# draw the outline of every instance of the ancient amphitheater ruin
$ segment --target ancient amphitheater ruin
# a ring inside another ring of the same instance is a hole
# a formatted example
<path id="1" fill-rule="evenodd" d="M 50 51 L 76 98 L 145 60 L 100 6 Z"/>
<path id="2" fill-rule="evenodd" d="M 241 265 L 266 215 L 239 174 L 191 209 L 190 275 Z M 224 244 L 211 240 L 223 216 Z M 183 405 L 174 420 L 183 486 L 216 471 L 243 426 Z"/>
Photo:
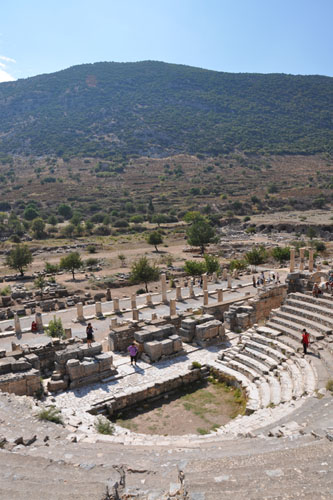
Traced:
<path id="1" fill-rule="evenodd" d="M 293 253 L 286 284 L 271 284 L 255 290 L 246 276 L 236 281 L 225 275 L 220 279 L 203 277 L 202 289 L 191 281 L 172 291 L 167 289 L 162 275 L 162 294 L 120 302 L 116 300 L 85 306 L 79 304 L 69 311 L 57 311 L 65 323 L 68 340 L 51 342 L 43 333 L 43 326 L 51 316 L 37 314 L 39 333 L 29 334 L 30 317 L 1 321 L 0 398 L 1 458 L 0 497 L 20 499 L 142 499 L 151 500 L 174 499 L 208 500 L 225 499 L 333 499 L 333 404 L 331 388 L 333 376 L 333 297 L 326 290 L 317 298 L 312 295 L 312 284 L 326 279 L 325 272 L 313 271 L 312 259 L 306 267 L 303 259 L 296 271 Z M 112 436 L 96 432 L 95 419 L 106 419 L 122 409 L 171 392 L 177 388 L 212 375 L 246 391 L 246 412 L 209 434 L 172 436 L 140 434 L 116 425 Z M 53 405 L 61 411 L 62 425 L 37 419 L 38 412 Z M 124 351 L 134 339 L 142 355 L 137 369 L 130 366 Z M 89 348 L 82 340 L 86 320 L 94 324 L 97 341 Z M 304 357 L 301 342 L 302 328 L 309 330 L 311 343 L 308 354 Z M 40 376 L 49 390 L 41 402 L 32 396 L 40 387 Z"/>

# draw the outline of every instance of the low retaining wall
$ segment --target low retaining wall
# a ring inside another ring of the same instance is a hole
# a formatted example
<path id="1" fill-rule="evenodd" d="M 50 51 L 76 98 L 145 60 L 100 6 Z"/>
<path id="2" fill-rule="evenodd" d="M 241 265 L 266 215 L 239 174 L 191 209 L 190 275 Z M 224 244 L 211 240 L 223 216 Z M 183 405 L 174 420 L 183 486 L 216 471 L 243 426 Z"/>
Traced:
<path id="1" fill-rule="evenodd" d="M 195 382 L 207 378 L 209 374 L 208 368 L 204 365 L 200 368 L 190 369 L 188 373 L 164 381 L 159 383 L 153 383 L 137 390 L 133 389 L 132 394 L 125 393 L 121 393 L 114 397 L 108 398 L 93 405 L 89 411 L 92 414 L 104 414 L 115 417 L 117 413 L 125 409 L 128 409 L 143 401 L 148 401 L 161 396 L 161 395 L 177 389 L 181 387 Z"/>

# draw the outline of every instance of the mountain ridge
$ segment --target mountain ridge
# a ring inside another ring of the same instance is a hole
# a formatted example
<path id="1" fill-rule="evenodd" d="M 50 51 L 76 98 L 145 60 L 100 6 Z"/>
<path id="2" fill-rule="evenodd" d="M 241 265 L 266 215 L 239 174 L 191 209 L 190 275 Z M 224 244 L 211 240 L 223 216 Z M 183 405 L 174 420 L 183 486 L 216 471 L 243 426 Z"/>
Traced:
<path id="1" fill-rule="evenodd" d="M 333 78 L 319 75 L 298 75 L 218 72 L 190 66 L 151 61 L 128 63 L 101 62 L 78 65 L 52 73 L 0 84 L 0 149 L 3 153 L 31 155 L 52 154 L 60 156 L 89 156 L 112 157 L 119 155 L 139 155 L 166 156 L 179 153 L 202 154 L 212 155 L 229 152 L 236 149 L 251 153 L 308 154 L 333 150 Z"/>

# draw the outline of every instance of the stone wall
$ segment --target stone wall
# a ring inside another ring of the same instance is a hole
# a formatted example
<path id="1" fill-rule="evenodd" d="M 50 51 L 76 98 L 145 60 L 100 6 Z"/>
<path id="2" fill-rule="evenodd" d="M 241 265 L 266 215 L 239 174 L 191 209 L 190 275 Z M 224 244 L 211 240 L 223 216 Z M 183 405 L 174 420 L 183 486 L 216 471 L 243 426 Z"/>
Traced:
<path id="1" fill-rule="evenodd" d="M 110 352 L 102 353 L 102 344 L 95 342 L 89 346 L 85 344 L 68 346 L 66 349 L 55 353 L 55 370 L 48 384 L 48 391 L 53 392 L 61 390 L 72 389 L 93 383 L 102 381 L 115 375 L 117 371 L 113 365 L 113 358 Z"/>
<path id="2" fill-rule="evenodd" d="M 181 321 L 181 326 L 179 330 L 179 334 L 184 342 L 195 343 L 202 347 L 206 347 L 210 345 L 215 344 L 223 340 L 225 332 L 224 327 L 221 321 L 215 319 L 213 315 L 204 314 L 199 316 L 191 316 L 186 318 Z"/>
<path id="3" fill-rule="evenodd" d="M 115 397 L 111 397 L 110 399 L 106 399 L 92 406 L 89 413 L 96 414 L 103 413 L 115 417 L 117 413 L 125 409 L 135 406 L 140 402 L 159 397 L 159 396 L 168 392 L 173 391 L 185 385 L 192 384 L 199 380 L 202 380 L 209 375 L 209 371 L 205 365 L 200 368 L 196 368 L 183 375 L 168 379 L 159 383 L 152 383 L 143 388 L 133 388 L 132 393 L 120 393 Z"/>
<path id="4" fill-rule="evenodd" d="M 224 315 L 225 321 L 225 326 L 232 331 L 244 331 L 260 321 L 267 319 L 269 316 L 271 311 L 281 306 L 287 294 L 287 285 L 279 285 L 269 286 L 258 290 L 258 295 L 248 300 L 237 304 L 231 305 Z"/>

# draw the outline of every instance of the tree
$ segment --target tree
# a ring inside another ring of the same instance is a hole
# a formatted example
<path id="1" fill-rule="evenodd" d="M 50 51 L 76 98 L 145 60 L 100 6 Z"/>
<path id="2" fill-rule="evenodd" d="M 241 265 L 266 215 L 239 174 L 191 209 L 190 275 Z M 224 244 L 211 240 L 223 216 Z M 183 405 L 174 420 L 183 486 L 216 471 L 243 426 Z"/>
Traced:
<path id="1" fill-rule="evenodd" d="M 131 274 L 130 279 L 132 283 L 138 283 L 143 282 L 145 285 L 146 291 L 148 294 L 148 283 L 152 281 L 156 281 L 159 277 L 160 272 L 158 268 L 154 265 L 150 265 L 149 261 L 148 261 L 147 257 L 141 257 L 140 259 L 133 263 L 131 270 Z"/>
<path id="2" fill-rule="evenodd" d="M 290 247 L 286 246 L 288 247 L 276 247 L 272 250 L 272 254 L 273 258 L 281 264 L 286 261 L 290 259 Z"/>
<path id="3" fill-rule="evenodd" d="M 187 274 L 191 276 L 199 276 L 206 272 L 206 266 L 205 262 L 201 261 L 190 260 L 186 260 L 184 265 L 184 269 Z"/>
<path id="4" fill-rule="evenodd" d="M 56 216 L 54 215 L 50 215 L 47 220 L 48 224 L 53 225 L 51 226 L 56 226 L 58 224 L 58 220 Z"/>
<path id="5" fill-rule="evenodd" d="M 220 266 L 219 262 L 217 258 L 211 255 L 205 254 L 204 256 L 206 268 L 207 273 L 211 274 L 215 272 L 215 273 L 219 274 L 220 270 Z"/>
<path id="6" fill-rule="evenodd" d="M 43 289 L 46 285 L 47 282 L 43 276 L 38 276 L 34 281 L 34 285 L 35 287 L 40 289 L 41 297 L 43 296 Z"/>
<path id="7" fill-rule="evenodd" d="M 30 220 L 30 221 L 40 216 L 39 215 L 39 214 L 35 207 L 31 206 L 28 206 L 24 211 L 23 216 L 26 220 Z"/>
<path id="8" fill-rule="evenodd" d="M 163 238 L 160 232 L 159 231 L 155 231 L 151 233 L 148 236 L 147 240 L 148 244 L 156 246 L 155 247 L 157 253 L 158 251 L 157 245 L 163 243 Z"/>
<path id="9" fill-rule="evenodd" d="M 59 205 L 58 210 L 59 215 L 63 216 L 65 219 L 69 219 L 71 218 L 73 214 L 72 209 L 69 205 L 63 203 Z"/>
<path id="10" fill-rule="evenodd" d="M 214 229 L 209 224 L 206 219 L 196 219 L 187 230 L 187 237 L 189 244 L 195 246 L 199 246 L 203 255 L 205 249 L 205 245 L 209 244 L 212 240 L 215 235 Z"/>
<path id="11" fill-rule="evenodd" d="M 46 333 L 53 338 L 65 338 L 65 334 L 61 319 L 62 318 L 57 318 L 54 315 L 53 320 L 50 320 L 48 325 L 46 328 Z"/>
<path id="12" fill-rule="evenodd" d="M 60 267 L 71 272 L 73 276 L 73 280 L 75 280 L 75 270 L 81 268 L 83 264 L 83 263 L 80 256 L 78 252 L 73 252 L 60 259 Z"/>
<path id="13" fill-rule="evenodd" d="M 312 240 L 316 235 L 316 231 L 314 227 L 310 226 L 308 229 L 306 234 L 309 239 Z"/>
<path id="14" fill-rule="evenodd" d="M 31 228 L 33 232 L 34 237 L 37 239 L 42 239 L 45 235 L 45 231 L 44 233 L 45 227 L 45 223 L 41 217 L 34 219 L 32 222 Z"/>
<path id="15" fill-rule="evenodd" d="M 118 259 L 120 260 L 122 268 L 124 265 L 126 260 L 126 256 L 123 254 L 118 254 Z"/>
<path id="16" fill-rule="evenodd" d="M 24 274 L 24 269 L 32 262 L 33 258 L 31 252 L 26 244 L 21 244 L 23 245 L 18 244 L 15 249 L 14 249 L 7 255 L 6 259 L 6 263 L 10 268 L 18 270 L 22 277 Z"/>
<path id="17" fill-rule="evenodd" d="M 241 271 L 247 268 L 247 262 L 244 260 L 239 259 L 235 259 L 230 261 L 229 266 L 230 271 L 232 271 L 236 269 L 237 271 Z"/>
<path id="18" fill-rule="evenodd" d="M 256 266 L 261 264 L 264 263 L 267 257 L 267 253 L 265 249 L 262 245 L 261 245 L 257 247 L 253 247 L 251 251 L 247 252 L 245 255 L 245 260 L 251 265 Z"/>

